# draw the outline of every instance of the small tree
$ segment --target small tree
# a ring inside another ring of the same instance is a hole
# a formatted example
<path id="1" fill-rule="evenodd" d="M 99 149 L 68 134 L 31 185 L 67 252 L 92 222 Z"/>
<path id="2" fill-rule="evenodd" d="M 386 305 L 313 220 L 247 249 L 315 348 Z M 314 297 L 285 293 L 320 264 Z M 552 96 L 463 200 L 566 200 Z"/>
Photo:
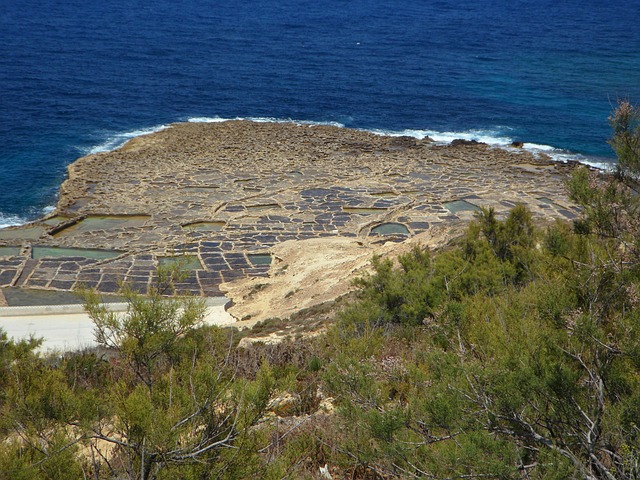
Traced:
<path id="1" fill-rule="evenodd" d="M 483 211 L 462 244 L 433 255 L 420 275 L 408 275 L 409 256 L 404 258 L 399 269 L 388 263 L 374 265 L 376 272 L 360 282 L 360 296 L 331 331 L 330 361 L 324 369 L 324 391 L 333 396 L 343 428 L 331 445 L 347 454 L 343 462 L 362 478 L 473 478 L 622 480 L 640 477 L 640 294 L 640 270 L 628 262 L 628 247 L 605 235 L 576 235 L 566 225 L 556 225 L 540 245 L 526 210 L 518 207 L 502 222 L 489 210 Z M 356 318 L 363 325 L 368 320 L 392 318 L 405 307 L 409 291 L 428 291 L 430 295 L 412 300 L 413 311 L 433 310 L 433 317 L 399 326 L 388 324 L 374 332 L 349 328 Z M 573 186 L 585 198 L 600 195 L 585 179 Z M 519 262 L 534 274 L 518 275 Z M 629 233 L 625 228 L 619 232 L 625 238 Z"/>
<path id="2" fill-rule="evenodd" d="M 128 361 L 137 377 L 142 380 L 150 391 L 153 387 L 157 364 L 163 361 L 170 361 L 179 339 L 202 323 L 206 308 L 203 298 L 188 296 L 167 297 L 166 295 L 174 292 L 174 283 L 184 278 L 184 273 L 177 265 L 158 269 L 155 285 L 149 289 L 146 296 L 138 293 L 125 284 L 121 291 L 128 305 L 127 313 L 120 315 L 110 310 L 100 302 L 100 296 L 94 291 L 83 291 L 86 309 L 95 326 L 95 339 L 98 344 L 116 350 Z"/>
<path id="3" fill-rule="evenodd" d="M 618 173 L 622 178 L 636 182 L 640 181 L 640 107 L 632 105 L 628 100 L 619 100 L 617 106 L 609 117 L 609 121 L 613 129 L 613 136 L 609 142 L 616 154 L 618 159 Z"/>
<path id="4" fill-rule="evenodd" d="M 204 299 L 187 296 L 165 296 L 174 292 L 174 282 L 183 278 L 179 266 L 158 270 L 156 285 L 145 296 L 123 285 L 122 292 L 129 306 L 124 315 L 109 311 L 100 301 L 96 292 L 84 292 L 85 308 L 94 322 L 97 343 L 116 351 L 113 366 L 124 360 L 124 375 L 119 375 L 104 396 L 104 413 L 95 419 L 82 422 L 93 451 L 103 458 L 114 476 L 139 480 L 194 477 L 207 478 L 247 463 L 252 443 L 248 437 L 248 430 L 261 418 L 272 388 L 271 370 L 266 365 L 253 381 L 237 378 L 229 359 L 235 339 L 218 328 L 199 330 L 205 314 Z"/>
<path id="5" fill-rule="evenodd" d="M 82 478 L 83 461 L 77 454 L 83 437 L 68 429 L 69 424 L 77 418 L 76 412 L 81 409 L 82 400 L 74 396 L 61 370 L 55 368 L 56 358 L 37 351 L 42 343 L 41 339 L 32 338 L 17 341 L 8 338 L 7 334 L 0 327 L 0 480 L 32 480 L 56 478 L 61 480 Z"/>

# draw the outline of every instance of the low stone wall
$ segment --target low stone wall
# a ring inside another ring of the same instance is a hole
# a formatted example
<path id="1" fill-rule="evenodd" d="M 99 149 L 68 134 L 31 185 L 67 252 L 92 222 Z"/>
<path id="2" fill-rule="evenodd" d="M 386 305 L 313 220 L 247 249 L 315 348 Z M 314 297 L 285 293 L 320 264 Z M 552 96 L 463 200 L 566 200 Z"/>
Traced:
<path id="1" fill-rule="evenodd" d="M 33 316 L 47 316 L 56 315 L 79 314 L 85 313 L 84 306 L 80 304 L 72 304 L 68 305 L 22 306 L 6 306 L 0 307 L 0 317 Z M 206 298 L 205 303 L 206 307 L 224 306 L 229 303 L 229 299 L 223 296 L 222 297 Z M 118 312 L 123 312 L 128 310 L 128 303 L 106 303 L 105 306 L 109 311 Z"/>

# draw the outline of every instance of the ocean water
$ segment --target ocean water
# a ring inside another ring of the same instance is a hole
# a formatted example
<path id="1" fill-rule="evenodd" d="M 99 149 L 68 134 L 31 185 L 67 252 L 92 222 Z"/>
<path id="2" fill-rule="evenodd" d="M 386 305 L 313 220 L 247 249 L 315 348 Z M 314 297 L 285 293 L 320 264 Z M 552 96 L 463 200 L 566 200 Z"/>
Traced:
<path id="1" fill-rule="evenodd" d="M 132 137 L 178 121 L 252 118 L 264 121 L 292 120 L 327 123 L 394 134 L 428 135 L 443 141 L 462 136 L 504 145 L 517 140 L 565 159 L 571 157 L 594 163 L 613 162 L 606 140 L 610 134 L 607 118 L 618 97 L 640 102 L 640 0 L 528 0 L 463 2 L 450 0 L 351 0 L 258 0 L 254 2 L 196 0 L 65 0 L 0 0 L 0 226 L 33 219 L 53 205 L 68 164 L 85 153 L 113 149 Z"/>

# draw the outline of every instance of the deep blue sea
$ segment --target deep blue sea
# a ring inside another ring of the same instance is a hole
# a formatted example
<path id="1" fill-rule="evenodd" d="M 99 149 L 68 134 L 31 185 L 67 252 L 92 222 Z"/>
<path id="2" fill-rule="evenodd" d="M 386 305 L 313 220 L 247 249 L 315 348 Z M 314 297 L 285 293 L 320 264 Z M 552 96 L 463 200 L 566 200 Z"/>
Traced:
<path id="1" fill-rule="evenodd" d="M 610 162 L 608 115 L 617 98 L 624 97 L 640 103 L 640 0 L 477 0 L 470 2 L 447 0 L 267 0 L 245 1 L 177 0 L 0 0 L 0 225 L 33 219 L 54 203 L 68 164 L 85 153 L 115 148 L 128 138 L 173 122 L 197 119 L 254 118 L 335 123 L 348 127 L 433 137 L 442 140 L 465 136 L 498 144 L 519 140 L 558 156 L 579 154 L 584 161 Z"/>

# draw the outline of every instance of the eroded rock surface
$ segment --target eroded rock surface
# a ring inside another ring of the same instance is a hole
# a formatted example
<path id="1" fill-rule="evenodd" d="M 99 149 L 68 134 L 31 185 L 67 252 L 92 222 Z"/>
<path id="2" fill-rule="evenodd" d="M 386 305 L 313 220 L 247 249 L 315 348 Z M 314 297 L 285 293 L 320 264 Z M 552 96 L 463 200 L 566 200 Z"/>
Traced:
<path id="1" fill-rule="evenodd" d="M 241 308 L 243 300 L 260 301 L 255 285 L 263 282 L 284 313 L 330 297 L 346 288 L 348 276 L 362 268 L 375 251 L 419 237 L 428 244 L 445 229 L 468 221 L 479 206 L 493 207 L 502 214 L 518 203 L 526 203 L 537 218 L 573 218 L 578 211 L 567 199 L 562 182 L 567 167 L 536 157 L 520 149 L 503 150 L 468 142 L 445 146 L 405 137 L 385 137 L 362 131 L 320 126 L 232 121 L 220 123 L 181 123 L 154 134 L 136 138 L 114 152 L 89 155 L 71 164 L 55 213 L 33 224 L 0 231 L 0 287 L 70 290 L 81 284 L 109 294 L 118 290 L 118 281 L 124 281 L 143 291 L 152 283 L 157 265 L 173 256 L 186 256 L 190 274 L 178 288 L 200 295 L 215 296 L 227 291 L 236 304 L 237 318 L 271 316 L 269 301 Z M 389 222 L 391 234 L 372 235 L 373 228 Z M 109 254 L 62 250 L 56 247 L 107 250 Z M 275 287 L 278 276 L 287 281 Z"/>

